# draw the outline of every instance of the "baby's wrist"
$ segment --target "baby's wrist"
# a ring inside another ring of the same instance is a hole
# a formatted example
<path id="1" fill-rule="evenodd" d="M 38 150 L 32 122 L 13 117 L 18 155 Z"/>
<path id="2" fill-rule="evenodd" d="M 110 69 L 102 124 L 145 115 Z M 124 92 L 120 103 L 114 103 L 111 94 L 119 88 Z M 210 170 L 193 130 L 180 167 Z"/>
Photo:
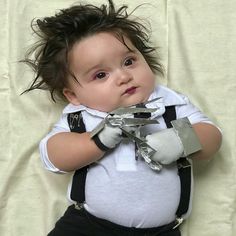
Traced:
<path id="1" fill-rule="evenodd" d="M 112 148 L 110 148 L 108 147 L 102 143 L 98 135 L 98 134 L 94 136 L 93 135 L 92 139 L 98 148 L 103 151 L 106 152 Z"/>

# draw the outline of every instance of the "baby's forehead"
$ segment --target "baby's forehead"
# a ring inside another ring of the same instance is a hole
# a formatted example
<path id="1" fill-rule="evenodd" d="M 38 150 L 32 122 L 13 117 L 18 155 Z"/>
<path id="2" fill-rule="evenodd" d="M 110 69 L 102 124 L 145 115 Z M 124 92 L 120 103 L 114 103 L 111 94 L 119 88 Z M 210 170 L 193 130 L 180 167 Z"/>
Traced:
<path id="1" fill-rule="evenodd" d="M 74 44 L 71 49 L 72 53 L 74 51 L 80 52 L 84 50 L 91 51 L 91 49 L 100 51 L 102 47 L 107 52 L 114 50 L 118 50 L 126 52 L 133 52 L 137 51 L 137 49 L 126 35 L 122 34 L 123 35 L 112 32 L 99 32 L 82 38 L 82 39 L 77 40 Z"/>
<path id="2" fill-rule="evenodd" d="M 121 47 L 125 47 L 129 49 L 134 50 L 136 49 L 131 40 L 128 36 L 123 33 L 110 32 L 105 32 L 99 32 L 92 34 L 86 36 L 82 38 L 77 40 L 72 47 L 72 50 L 74 46 L 78 46 L 78 44 L 81 44 L 86 43 L 88 46 L 90 43 L 92 48 L 94 44 L 95 46 L 96 41 L 101 43 L 101 39 L 105 40 L 108 42 L 110 42 L 110 44 L 107 44 L 107 47 L 113 46 L 112 45 L 111 43 L 117 42 L 116 43 L 120 44 Z"/>
<path id="3" fill-rule="evenodd" d="M 135 55 L 138 51 L 133 45 L 129 39 L 125 38 L 121 38 L 117 37 L 115 33 L 110 33 L 104 32 L 106 33 L 101 33 L 92 35 L 82 39 L 75 44 L 71 50 L 68 55 L 68 60 L 70 67 L 77 71 L 80 71 L 85 69 L 86 72 L 95 68 L 103 67 L 105 65 L 109 65 L 114 62 L 115 63 L 119 63 L 123 60 L 129 55 L 135 53 Z"/>

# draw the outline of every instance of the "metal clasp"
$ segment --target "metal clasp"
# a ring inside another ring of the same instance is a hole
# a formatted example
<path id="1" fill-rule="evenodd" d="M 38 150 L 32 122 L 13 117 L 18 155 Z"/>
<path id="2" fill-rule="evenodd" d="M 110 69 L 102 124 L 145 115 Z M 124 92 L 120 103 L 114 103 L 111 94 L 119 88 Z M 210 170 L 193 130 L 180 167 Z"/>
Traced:
<path id="1" fill-rule="evenodd" d="M 84 208 L 84 203 L 82 203 L 76 202 L 75 205 L 75 209 L 80 210 Z"/>
<path id="2" fill-rule="evenodd" d="M 177 165 L 178 169 L 191 167 L 191 164 L 187 158 L 184 159 L 186 160 L 179 160 L 181 161 L 177 162 Z"/>
<path id="3" fill-rule="evenodd" d="M 175 229 L 178 227 L 179 227 L 179 224 L 180 226 L 183 222 L 183 218 L 176 218 L 176 223 L 174 227 L 172 228 Z"/>

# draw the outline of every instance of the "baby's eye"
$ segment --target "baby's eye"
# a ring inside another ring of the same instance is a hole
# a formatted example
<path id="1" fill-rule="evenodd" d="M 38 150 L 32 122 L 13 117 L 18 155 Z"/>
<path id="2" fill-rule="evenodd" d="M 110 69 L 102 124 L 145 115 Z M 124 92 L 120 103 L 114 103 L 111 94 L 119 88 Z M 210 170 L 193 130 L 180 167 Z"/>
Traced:
<path id="1" fill-rule="evenodd" d="M 101 79 L 105 78 L 107 74 L 104 72 L 100 72 L 95 75 L 95 79 Z"/>
<path id="2" fill-rule="evenodd" d="M 133 64 L 134 62 L 134 58 L 129 58 L 125 60 L 124 64 L 125 66 L 129 66 Z"/>

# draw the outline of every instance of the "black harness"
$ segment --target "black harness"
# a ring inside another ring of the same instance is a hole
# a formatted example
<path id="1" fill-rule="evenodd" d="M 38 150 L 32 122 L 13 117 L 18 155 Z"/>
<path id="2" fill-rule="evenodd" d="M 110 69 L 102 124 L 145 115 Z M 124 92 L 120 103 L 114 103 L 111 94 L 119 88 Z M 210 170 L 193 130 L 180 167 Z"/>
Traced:
<path id="1" fill-rule="evenodd" d="M 178 170 L 181 186 L 181 193 L 179 205 L 176 214 L 176 218 L 182 218 L 182 215 L 186 214 L 188 210 L 190 201 L 191 189 L 191 165 L 187 158 L 180 158 L 177 162 Z M 75 171 L 72 181 L 72 185 L 71 189 L 70 198 L 74 201 L 78 203 L 85 203 L 85 186 L 87 171 L 90 166 L 86 166 Z M 82 116 L 80 111 L 68 114 L 67 120 L 70 128 L 71 132 L 76 132 L 81 133 L 86 132 L 85 124 L 84 124 Z M 163 115 L 163 118 L 166 124 L 167 128 L 172 128 L 171 121 L 176 120 L 176 115 L 175 106 L 165 106 L 166 111 Z"/>

